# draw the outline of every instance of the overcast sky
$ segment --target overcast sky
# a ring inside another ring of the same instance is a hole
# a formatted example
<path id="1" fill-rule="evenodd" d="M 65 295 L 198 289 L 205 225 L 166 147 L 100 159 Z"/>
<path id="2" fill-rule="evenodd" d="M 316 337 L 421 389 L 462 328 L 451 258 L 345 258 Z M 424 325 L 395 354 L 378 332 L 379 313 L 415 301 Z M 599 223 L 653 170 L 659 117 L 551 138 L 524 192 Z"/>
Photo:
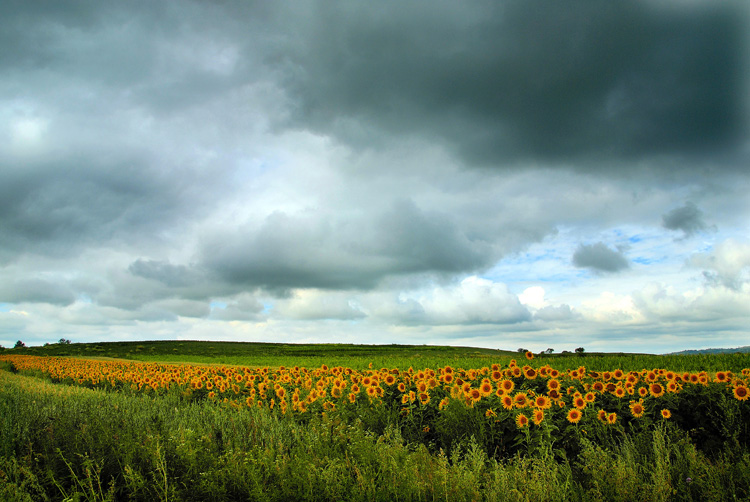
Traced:
<path id="1" fill-rule="evenodd" d="M 750 187 L 748 7 L 740 1 L 612 0 L 607 2 L 526 0 L 448 1 L 101 1 L 10 1 L 0 5 L 0 345 L 37 345 L 66 338 L 75 342 L 166 339 L 467 345 L 508 349 L 667 352 L 685 349 L 750 345 Z"/>

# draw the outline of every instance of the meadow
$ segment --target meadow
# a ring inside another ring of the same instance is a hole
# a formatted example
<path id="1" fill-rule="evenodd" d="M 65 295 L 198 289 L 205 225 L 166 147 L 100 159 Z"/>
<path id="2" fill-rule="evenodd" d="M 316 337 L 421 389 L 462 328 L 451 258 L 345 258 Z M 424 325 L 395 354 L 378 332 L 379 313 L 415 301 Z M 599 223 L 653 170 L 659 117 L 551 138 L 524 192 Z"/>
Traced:
<path id="1" fill-rule="evenodd" d="M 699 500 L 750 500 L 750 359 L 747 354 L 656 356 L 632 354 L 535 354 L 455 347 L 245 344 L 210 342 L 125 342 L 94 344 L 59 344 L 0 352 L 0 500 Z"/>

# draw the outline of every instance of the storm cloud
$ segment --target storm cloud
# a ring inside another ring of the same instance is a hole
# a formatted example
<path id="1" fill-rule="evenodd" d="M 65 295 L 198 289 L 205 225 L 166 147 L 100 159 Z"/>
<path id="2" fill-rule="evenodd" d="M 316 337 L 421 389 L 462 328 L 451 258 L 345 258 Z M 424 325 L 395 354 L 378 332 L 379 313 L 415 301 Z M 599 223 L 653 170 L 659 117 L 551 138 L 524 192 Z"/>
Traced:
<path id="1" fill-rule="evenodd" d="M 580 1 L 562 3 L 535 1 L 479 2 L 471 8 L 449 2 L 433 2 L 429 11 L 399 2 L 328 4 L 313 2 L 304 22 L 296 16 L 289 25 L 296 31 L 279 56 L 285 86 L 296 105 L 291 121 L 363 146 L 407 134 L 439 138 L 468 163 L 503 167 L 515 159 L 531 158 L 546 161 L 578 161 L 577 166 L 597 170 L 602 166 L 584 161 L 592 159 L 638 159 L 656 155 L 708 150 L 735 145 L 743 132 L 742 97 L 742 26 L 730 4 L 694 5 L 688 8 L 627 1 L 595 3 Z"/>

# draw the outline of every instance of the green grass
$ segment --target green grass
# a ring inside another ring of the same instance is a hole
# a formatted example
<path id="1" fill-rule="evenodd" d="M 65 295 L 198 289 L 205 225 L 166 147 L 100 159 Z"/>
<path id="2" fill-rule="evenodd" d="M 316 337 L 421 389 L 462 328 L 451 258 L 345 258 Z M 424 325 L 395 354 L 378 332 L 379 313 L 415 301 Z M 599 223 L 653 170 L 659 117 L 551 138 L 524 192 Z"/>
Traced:
<path id="1" fill-rule="evenodd" d="M 143 341 L 139 342 L 114 342 L 59 344 L 6 350 L 7 353 L 47 356 L 73 356 L 119 358 L 155 362 L 186 362 L 204 364 L 224 364 L 248 366 L 294 367 L 346 366 L 357 369 L 365 368 L 372 362 L 373 367 L 434 368 L 447 365 L 466 368 L 488 366 L 494 363 L 506 365 L 512 359 L 523 360 L 523 354 L 516 352 L 481 348 L 422 345 L 291 344 L 240 342 L 175 341 Z M 570 354 L 543 355 L 535 364 L 546 362 L 560 370 L 584 365 L 590 370 L 601 371 L 619 368 L 625 371 L 666 367 L 674 371 L 708 371 L 727 370 L 736 372 L 750 366 L 750 353 L 678 355 L 662 355 L 609 353 L 585 353 L 584 355 Z"/>

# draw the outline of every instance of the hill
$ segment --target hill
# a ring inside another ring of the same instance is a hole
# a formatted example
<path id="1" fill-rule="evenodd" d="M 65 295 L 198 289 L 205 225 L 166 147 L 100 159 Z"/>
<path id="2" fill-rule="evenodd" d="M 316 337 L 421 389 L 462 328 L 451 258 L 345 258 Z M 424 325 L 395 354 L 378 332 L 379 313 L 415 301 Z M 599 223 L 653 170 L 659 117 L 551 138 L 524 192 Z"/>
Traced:
<path id="1" fill-rule="evenodd" d="M 741 346 L 743 347 L 731 348 L 712 348 L 696 350 L 685 350 L 677 352 L 670 353 L 670 355 L 685 355 L 708 354 L 718 354 L 741 353 L 750 353 L 750 346 Z"/>

